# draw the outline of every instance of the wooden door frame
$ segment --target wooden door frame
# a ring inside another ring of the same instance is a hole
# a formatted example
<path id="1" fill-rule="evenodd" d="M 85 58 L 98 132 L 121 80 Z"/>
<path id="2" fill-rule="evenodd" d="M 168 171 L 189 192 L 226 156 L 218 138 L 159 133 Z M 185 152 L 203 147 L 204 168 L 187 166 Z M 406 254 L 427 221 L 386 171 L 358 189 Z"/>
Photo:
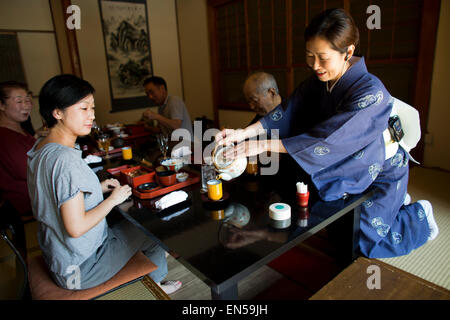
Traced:
<path id="1" fill-rule="evenodd" d="M 435 50 L 436 48 L 437 34 L 441 4 L 441 0 L 424 0 L 422 13 L 420 31 L 419 50 L 417 58 L 416 75 L 413 98 L 413 105 L 418 111 L 420 115 L 420 124 L 422 133 L 421 138 L 417 146 L 411 152 L 412 155 L 418 162 L 423 163 L 424 157 L 424 144 L 425 135 L 428 131 L 427 127 L 430 103 L 431 95 L 431 87 L 434 63 Z"/>
<path id="2" fill-rule="evenodd" d="M 61 63 L 61 72 L 75 75 L 82 78 L 82 70 L 76 34 L 76 30 L 71 30 L 67 28 L 66 23 L 67 19 L 71 16 L 67 13 L 67 9 L 71 4 L 71 0 L 49 0 L 50 9 L 52 14 L 52 18 L 55 31 L 56 41 Z M 70 67 L 66 68 L 62 60 L 70 62 Z M 60 47 L 64 45 L 64 48 Z"/>

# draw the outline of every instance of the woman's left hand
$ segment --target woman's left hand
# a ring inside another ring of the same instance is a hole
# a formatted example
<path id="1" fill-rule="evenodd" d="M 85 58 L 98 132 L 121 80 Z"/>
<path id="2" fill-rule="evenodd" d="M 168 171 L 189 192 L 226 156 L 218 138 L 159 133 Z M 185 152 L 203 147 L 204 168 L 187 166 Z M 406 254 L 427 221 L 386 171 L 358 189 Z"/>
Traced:
<path id="1" fill-rule="evenodd" d="M 112 178 L 108 179 L 107 179 L 101 182 L 102 192 L 104 193 L 108 192 L 117 187 L 120 186 L 120 182 L 116 179 Z"/>

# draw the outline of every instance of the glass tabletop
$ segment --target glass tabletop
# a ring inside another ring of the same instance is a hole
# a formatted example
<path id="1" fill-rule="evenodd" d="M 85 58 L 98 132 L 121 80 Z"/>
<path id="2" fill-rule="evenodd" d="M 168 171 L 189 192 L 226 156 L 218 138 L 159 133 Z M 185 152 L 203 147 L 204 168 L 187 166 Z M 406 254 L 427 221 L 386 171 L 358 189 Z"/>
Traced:
<path id="1" fill-rule="evenodd" d="M 277 176 L 250 176 L 244 175 L 231 181 L 223 181 L 223 199 L 215 202 L 208 200 L 207 195 L 200 192 L 201 182 L 181 189 L 188 194 L 188 199 L 167 209 L 159 211 L 155 209 L 155 203 L 160 197 L 149 200 L 134 199 L 119 206 L 121 213 L 134 223 L 166 250 L 175 253 L 181 263 L 204 281 L 211 286 L 217 286 L 267 263 L 355 208 L 370 196 L 370 192 L 330 202 L 321 201 L 315 193 L 311 192 L 308 208 L 299 207 L 295 202 L 296 192 L 295 185 L 287 184 Z M 269 206 L 274 203 L 283 203 L 291 206 L 291 219 L 277 221 L 269 218 Z"/>

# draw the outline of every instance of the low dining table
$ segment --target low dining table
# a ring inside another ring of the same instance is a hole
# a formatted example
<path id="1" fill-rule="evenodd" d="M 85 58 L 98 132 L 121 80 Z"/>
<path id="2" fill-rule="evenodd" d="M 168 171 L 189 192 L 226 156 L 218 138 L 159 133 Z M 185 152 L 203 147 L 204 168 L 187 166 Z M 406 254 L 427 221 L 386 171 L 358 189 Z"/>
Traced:
<path id="1" fill-rule="evenodd" d="M 359 206 L 372 196 L 373 190 L 368 190 L 364 193 L 329 202 L 322 201 L 312 189 L 308 207 L 300 207 L 296 201 L 296 185 L 290 183 L 282 176 L 249 175 L 245 173 L 230 181 L 223 181 L 223 198 L 218 201 L 210 201 L 206 194 L 201 192 L 201 181 L 180 189 L 187 193 L 187 199 L 166 209 L 157 210 L 154 203 L 165 195 L 150 199 L 141 199 L 135 195 L 129 200 L 116 207 L 116 211 L 135 225 L 210 287 L 212 299 L 238 299 L 238 282 L 319 231 L 340 220 L 341 258 L 349 264 L 359 256 L 358 246 L 359 236 Z M 290 219 L 274 220 L 269 217 L 269 206 L 275 202 L 290 206 L 291 214 Z M 190 165 L 182 169 L 200 175 L 200 165 Z M 106 177 L 105 170 L 100 174 Z"/>

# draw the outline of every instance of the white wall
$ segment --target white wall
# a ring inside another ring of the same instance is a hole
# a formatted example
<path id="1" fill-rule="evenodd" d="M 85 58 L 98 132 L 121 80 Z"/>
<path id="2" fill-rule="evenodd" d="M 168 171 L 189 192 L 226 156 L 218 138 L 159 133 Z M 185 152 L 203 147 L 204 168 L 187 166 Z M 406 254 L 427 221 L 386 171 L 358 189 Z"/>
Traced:
<path id="1" fill-rule="evenodd" d="M 53 31 L 53 26 L 49 4 L 48 0 L 13 0 L 15 1 L 7 0 L 0 0 L 0 29 L 38 30 L 42 30 Z"/>
<path id="2" fill-rule="evenodd" d="M 177 0 L 177 9 L 180 49 L 182 64 L 182 73 L 184 89 L 185 101 L 187 107 L 193 120 L 204 115 L 209 119 L 213 119 L 213 94 L 211 72 L 210 52 L 208 28 L 206 0 Z"/>
<path id="3" fill-rule="evenodd" d="M 245 128 L 253 118 L 257 115 L 253 112 L 241 111 L 219 110 L 220 127 L 233 128 Z"/>
<path id="4" fill-rule="evenodd" d="M 182 63 L 182 71 L 185 99 L 186 104 L 190 112 L 192 119 L 205 115 L 210 119 L 214 119 L 213 108 L 213 93 L 211 69 L 211 61 L 209 35 L 207 13 L 207 0 L 177 0 L 177 7 L 181 57 Z M 220 127 L 237 128 L 245 127 L 255 116 L 254 112 L 219 110 L 219 123 Z"/>
<path id="5" fill-rule="evenodd" d="M 96 108 L 96 118 L 99 125 L 116 122 L 131 123 L 139 120 L 144 109 L 138 109 L 114 113 L 110 113 L 111 105 L 106 58 L 100 16 L 99 5 L 98 1 L 86 0 L 72 0 L 72 4 L 78 5 L 81 10 L 81 29 L 77 31 L 77 38 L 83 77 L 93 85 L 96 90 L 95 96 Z M 176 95 L 182 97 L 182 84 L 178 40 L 176 19 L 175 0 L 147 0 L 147 9 L 152 59 L 154 74 L 163 77 L 167 82 L 169 94 Z"/>
<path id="6" fill-rule="evenodd" d="M 448 79 L 448 75 L 450 71 L 450 44 L 448 40 L 450 39 L 450 1 L 446 0 L 441 1 L 441 7 L 434 64 L 432 82 L 430 105 L 427 130 L 432 138 L 432 142 L 425 145 L 424 165 L 432 167 L 439 167 L 450 171 L 450 132 L 448 123 L 450 119 L 450 102 L 448 94 L 450 91 L 450 83 Z M 426 131 L 422 128 L 424 135 Z"/>

